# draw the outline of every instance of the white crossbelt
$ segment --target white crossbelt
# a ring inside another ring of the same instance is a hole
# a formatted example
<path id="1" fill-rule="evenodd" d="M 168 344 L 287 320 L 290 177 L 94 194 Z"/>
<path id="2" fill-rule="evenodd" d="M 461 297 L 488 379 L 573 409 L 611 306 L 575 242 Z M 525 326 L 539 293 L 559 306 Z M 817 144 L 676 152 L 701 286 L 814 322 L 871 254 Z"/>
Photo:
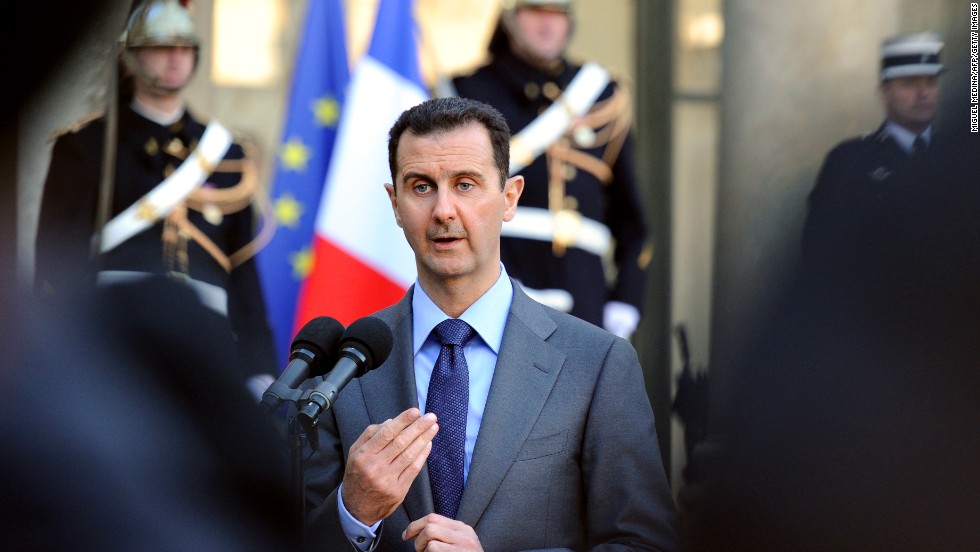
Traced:
<path id="1" fill-rule="evenodd" d="M 203 183 L 221 160 L 232 144 L 232 137 L 230 132 L 218 122 L 212 121 L 207 127 L 197 147 L 173 173 L 135 203 L 108 222 L 103 229 L 100 246 L 101 253 L 108 252 L 131 237 L 145 230 L 167 215 L 192 192 Z"/>
<path id="2" fill-rule="evenodd" d="M 517 206 L 514 218 L 510 221 L 503 224 L 501 234 L 502 236 L 537 240 L 549 242 L 554 242 L 556 218 L 549 210 L 540 208 Z M 612 237 L 609 228 L 605 225 L 592 219 L 581 217 L 579 221 L 579 226 L 573 240 L 569 245 L 600 256 L 606 255 L 612 244 Z"/>
<path id="3" fill-rule="evenodd" d="M 558 140 L 576 120 L 586 113 L 605 88 L 611 78 L 608 73 L 601 65 L 589 61 L 579 71 L 559 98 L 533 121 L 510 139 L 510 174 L 513 175 L 532 162 L 551 144 Z"/>

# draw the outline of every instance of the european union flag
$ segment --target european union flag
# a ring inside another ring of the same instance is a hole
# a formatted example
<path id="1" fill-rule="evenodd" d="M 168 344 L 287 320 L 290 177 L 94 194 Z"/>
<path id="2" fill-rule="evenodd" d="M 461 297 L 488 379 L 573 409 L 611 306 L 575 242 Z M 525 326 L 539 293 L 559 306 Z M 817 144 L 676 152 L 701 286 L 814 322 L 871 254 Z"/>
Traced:
<path id="1" fill-rule="evenodd" d="M 297 326 L 296 313 L 297 297 L 312 265 L 311 243 L 318 209 L 332 152 L 349 72 L 341 0 L 309 0 L 305 27 L 298 46 L 286 121 L 270 194 L 276 230 L 269 244 L 258 254 L 257 259 L 270 323 L 275 339 L 279 358 L 286 360 Z"/>

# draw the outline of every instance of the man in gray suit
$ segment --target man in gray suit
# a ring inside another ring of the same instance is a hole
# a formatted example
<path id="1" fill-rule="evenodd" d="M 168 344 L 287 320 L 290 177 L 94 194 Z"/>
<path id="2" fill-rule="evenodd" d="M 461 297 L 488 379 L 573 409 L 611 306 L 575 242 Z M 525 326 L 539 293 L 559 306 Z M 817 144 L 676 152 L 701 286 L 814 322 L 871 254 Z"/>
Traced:
<path id="1" fill-rule="evenodd" d="M 507 275 L 500 259 L 500 226 L 513 218 L 524 184 L 522 176 L 508 177 L 510 132 L 501 114 L 486 104 L 462 98 L 432 99 L 405 111 L 390 131 L 389 160 L 393 183 L 385 186 L 397 221 L 415 253 L 419 279 L 400 302 L 375 314 L 392 328 L 396 345 L 384 364 L 350 383 L 318 423 L 319 449 L 308 464 L 306 547 L 312 550 L 468 550 L 506 551 L 539 549 L 676 550 L 675 509 L 660 456 L 653 415 L 636 352 L 628 342 L 591 324 L 531 301 Z M 462 327 L 469 340 L 450 345 L 440 328 L 447 324 Z M 464 374 L 462 386 L 447 392 L 440 382 L 446 373 Z M 461 416 L 444 413 L 453 403 L 463 410 Z"/>

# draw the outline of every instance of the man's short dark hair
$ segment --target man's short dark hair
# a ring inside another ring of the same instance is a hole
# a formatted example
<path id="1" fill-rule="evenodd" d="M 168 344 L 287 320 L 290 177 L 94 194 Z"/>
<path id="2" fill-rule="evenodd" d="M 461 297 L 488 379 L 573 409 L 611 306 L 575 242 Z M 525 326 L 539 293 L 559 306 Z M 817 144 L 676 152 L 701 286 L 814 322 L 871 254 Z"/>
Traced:
<path id="1" fill-rule="evenodd" d="M 397 191 L 397 152 L 401 136 L 406 132 L 419 136 L 423 136 L 456 130 L 472 124 L 477 124 L 488 130 L 495 164 L 499 170 L 501 190 L 509 174 L 509 150 L 510 132 L 506 120 L 498 110 L 488 104 L 475 100 L 458 97 L 446 97 L 427 100 L 403 112 L 389 131 L 388 153 L 390 170 L 393 184 Z"/>

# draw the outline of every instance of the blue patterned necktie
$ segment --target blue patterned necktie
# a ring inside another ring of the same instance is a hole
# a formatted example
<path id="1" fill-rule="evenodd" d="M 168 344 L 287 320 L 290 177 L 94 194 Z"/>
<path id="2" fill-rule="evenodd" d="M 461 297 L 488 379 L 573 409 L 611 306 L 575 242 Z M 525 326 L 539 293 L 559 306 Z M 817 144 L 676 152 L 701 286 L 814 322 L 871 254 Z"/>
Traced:
<path id="1" fill-rule="evenodd" d="M 468 370 L 462 347 L 475 335 L 475 331 L 466 322 L 456 319 L 447 319 L 436 326 L 435 333 L 442 345 L 430 382 L 426 402 L 426 410 L 437 415 L 439 430 L 432 442 L 433 446 L 427 461 L 433 492 L 435 512 L 446 517 L 455 518 L 462 493 L 464 482 L 463 475 L 469 388 Z"/>

